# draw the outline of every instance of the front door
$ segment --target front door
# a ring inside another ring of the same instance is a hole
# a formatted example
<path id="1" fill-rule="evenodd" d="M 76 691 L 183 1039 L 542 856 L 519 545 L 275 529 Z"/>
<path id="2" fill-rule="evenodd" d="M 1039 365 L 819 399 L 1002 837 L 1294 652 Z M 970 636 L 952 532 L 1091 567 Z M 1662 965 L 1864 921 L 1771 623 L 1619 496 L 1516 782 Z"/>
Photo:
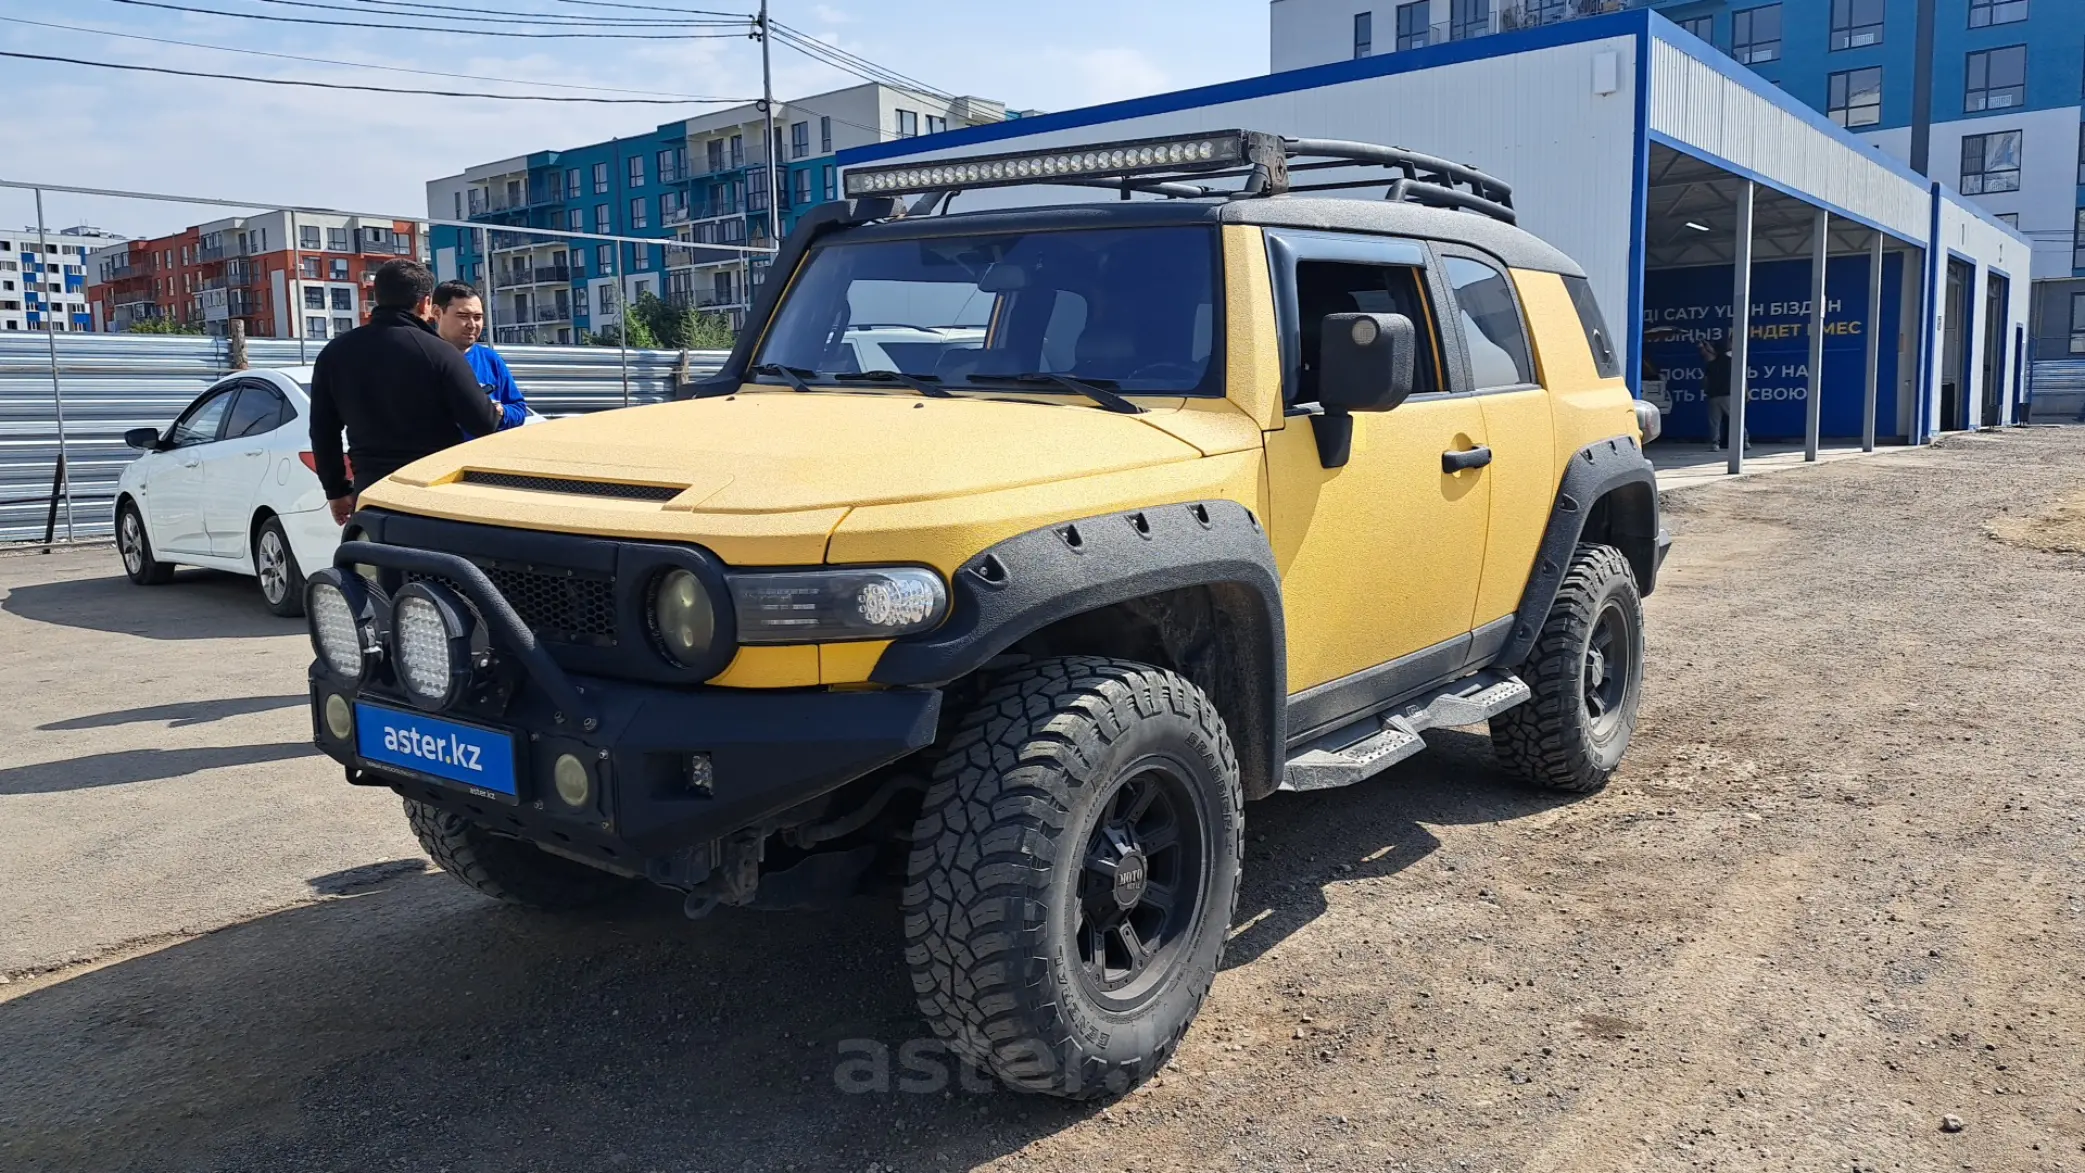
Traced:
<path id="1" fill-rule="evenodd" d="M 1355 678 L 1357 698 L 1375 691 L 1374 680 L 1392 683 L 1460 668 L 1483 567 L 1490 500 L 1490 479 L 1484 467 L 1448 472 L 1443 457 L 1484 447 L 1488 436 L 1482 406 L 1459 383 L 1460 368 L 1438 326 L 1443 290 L 1426 249 L 1414 243 L 1285 232 L 1271 235 L 1288 336 L 1302 341 L 1288 371 L 1290 415 L 1267 439 L 1270 504 L 1269 535 L 1283 581 L 1292 695 Z M 1401 313 L 1413 320 L 1420 343 L 1413 396 L 1392 412 L 1356 414 L 1350 460 L 1341 468 L 1323 468 L 1307 406 L 1315 401 L 1316 354 L 1325 316 L 1353 312 Z"/>
<path id="2" fill-rule="evenodd" d="M 1984 328 L 1984 348 L 1979 397 L 1981 407 L 1980 422 L 1983 427 L 1997 427 L 2001 422 L 2005 392 L 2006 355 L 2009 282 L 2004 276 L 1993 273 L 1988 276 L 1983 320 Z"/>
<path id="3" fill-rule="evenodd" d="M 211 389 L 180 416 L 167 434 L 166 449 L 156 455 L 157 463 L 146 490 L 153 540 L 158 548 L 169 553 L 208 555 L 212 553 L 204 516 L 206 460 L 212 454 L 232 400 L 235 384 L 227 383 Z"/>

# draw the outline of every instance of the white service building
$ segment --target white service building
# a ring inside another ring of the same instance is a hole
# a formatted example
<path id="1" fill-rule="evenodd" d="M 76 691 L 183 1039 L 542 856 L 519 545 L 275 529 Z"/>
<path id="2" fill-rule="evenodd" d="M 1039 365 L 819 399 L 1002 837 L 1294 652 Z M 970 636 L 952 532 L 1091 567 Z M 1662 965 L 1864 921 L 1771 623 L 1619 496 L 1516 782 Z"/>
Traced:
<path id="1" fill-rule="evenodd" d="M 1920 443 L 1943 431 L 2012 422 L 2024 397 L 2032 244 L 1945 185 L 1916 174 L 1655 13 L 1635 10 L 954 132 L 948 135 L 841 152 L 842 168 L 1234 128 L 1395 145 L 1471 164 L 1512 184 L 1521 225 L 1579 260 L 1612 320 L 1628 322 L 1631 380 L 1653 367 L 1668 380 L 1676 404 L 1667 431 L 1677 441 L 1706 435 L 1699 341 L 1726 338 L 1740 320 L 1750 340 L 1748 423 L 1755 439 L 1803 439 L 1809 422 L 1811 337 L 1825 337 L 1817 420 L 1824 439 Z M 963 193 L 957 209 L 1092 199 L 1079 189 L 1019 188 Z M 1826 256 L 1822 323 L 1813 319 L 1813 261 Z M 1749 277 L 1748 312 L 1733 315 L 1740 257 Z"/>

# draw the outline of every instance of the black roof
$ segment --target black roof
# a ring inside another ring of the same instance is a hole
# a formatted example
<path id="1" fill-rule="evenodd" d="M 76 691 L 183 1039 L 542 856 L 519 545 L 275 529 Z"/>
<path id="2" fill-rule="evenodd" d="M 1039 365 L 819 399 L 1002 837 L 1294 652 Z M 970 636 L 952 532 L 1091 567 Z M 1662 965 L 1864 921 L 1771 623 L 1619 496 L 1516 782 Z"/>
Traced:
<path id="1" fill-rule="evenodd" d="M 944 213 L 875 222 L 848 230 L 838 239 L 902 239 L 985 232 L 1232 223 L 1265 227 L 1392 236 L 1453 242 L 1488 252 L 1510 267 L 1584 277 L 1583 270 L 1567 255 L 1523 229 L 1488 216 L 1400 201 L 1282 195 L 1236 200 L 1139 199 Z"/>

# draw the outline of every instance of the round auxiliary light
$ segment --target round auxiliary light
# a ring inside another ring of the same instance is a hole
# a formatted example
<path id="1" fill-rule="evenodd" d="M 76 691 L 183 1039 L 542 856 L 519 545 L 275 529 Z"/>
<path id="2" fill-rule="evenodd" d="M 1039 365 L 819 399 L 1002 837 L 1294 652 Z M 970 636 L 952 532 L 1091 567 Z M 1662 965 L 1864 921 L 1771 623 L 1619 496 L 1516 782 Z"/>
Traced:
<path id="1" fill-rule="evenodd" d="M 362 632 L 355 603 L 349 599 L 338 574 L 329 570 L 320 572 L 327 577 L 314 576 L 307 587 L 306 604 L 312 642 L 316 653 L 334 674 L 350 679 L 358 679 L 364 674 L 365 658 Z"/>
<path id="2" fill-rule="evenodd" d="M 670 660 L 684 668 L 697 666 L 709 654 L 716 637 L 717 619 L 710 592 L 696 574 L 684 569 L 674 569 L 659 578 L 653 601 L 653 624 L 661 648 Z"/>
<path id="3" fill-rule="evenodd" d="M 1213 159 L 1216 153 L 1215 143 L 1208 141 L 1203 141 L 1195 147 L 1197 156 L 1200 160 L 1207 161 Z"/>
<path id="4" fill-rule="evenodd" d="M 468 608 L 446 587 L 430 582 L 414 582 L 402 588 L 393 606 L 391 629 L 392 656 L 399 680 L 409 698 L 420 707 L 435 710 L 448 708 L 461 698 L 470 685 L 473 670 L 470 640 L 474 619 Z"/>
<path id="5" fill-rule="evenodd" d="M 1380 327 L 1374 318 L 1364 317 L 1355 320 L 1351 327 L 1351 338 L 1355 345 L 1364 347 L 1371 346 L 1375 343 L 1380 333 Z"/>
<path id="6" fill-rule="evenodd" d="M 553 768 L 553 783 L 558 796 L 568 807 L 581 808 L 587 806 L 591 797 L 591 779 L 584 763 L 573 754 L 562 754 L 555 760 Z"/>
<path id="7" fill-rule="evenodd" d="M 352 711 L 346 699 L 338 694 L 327 694 L 323 706 L 323 716 L 327 731 L 334 740 L 345 742 L 351 739 L 353 731 Z"/>

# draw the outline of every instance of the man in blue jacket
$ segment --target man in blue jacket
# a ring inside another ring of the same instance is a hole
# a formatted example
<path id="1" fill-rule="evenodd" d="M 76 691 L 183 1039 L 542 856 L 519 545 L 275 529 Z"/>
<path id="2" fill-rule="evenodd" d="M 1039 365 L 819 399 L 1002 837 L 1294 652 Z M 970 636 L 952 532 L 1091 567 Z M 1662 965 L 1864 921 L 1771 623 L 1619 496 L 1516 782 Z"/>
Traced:
<path id="1" fill-rule="evenodd" d="M 448 281 L 438 286 L 433 293 L 437 331 L 441 338 L 459 350 L 472 368 L 483 391 L 501 411 L 500 431 L 520 426 L 528 416 L 524 397 L 506 364 L 493 347 L 480 341 L 484 329 L 485 313 L 481 298 L 471 285 L 460 281 Z"/>

